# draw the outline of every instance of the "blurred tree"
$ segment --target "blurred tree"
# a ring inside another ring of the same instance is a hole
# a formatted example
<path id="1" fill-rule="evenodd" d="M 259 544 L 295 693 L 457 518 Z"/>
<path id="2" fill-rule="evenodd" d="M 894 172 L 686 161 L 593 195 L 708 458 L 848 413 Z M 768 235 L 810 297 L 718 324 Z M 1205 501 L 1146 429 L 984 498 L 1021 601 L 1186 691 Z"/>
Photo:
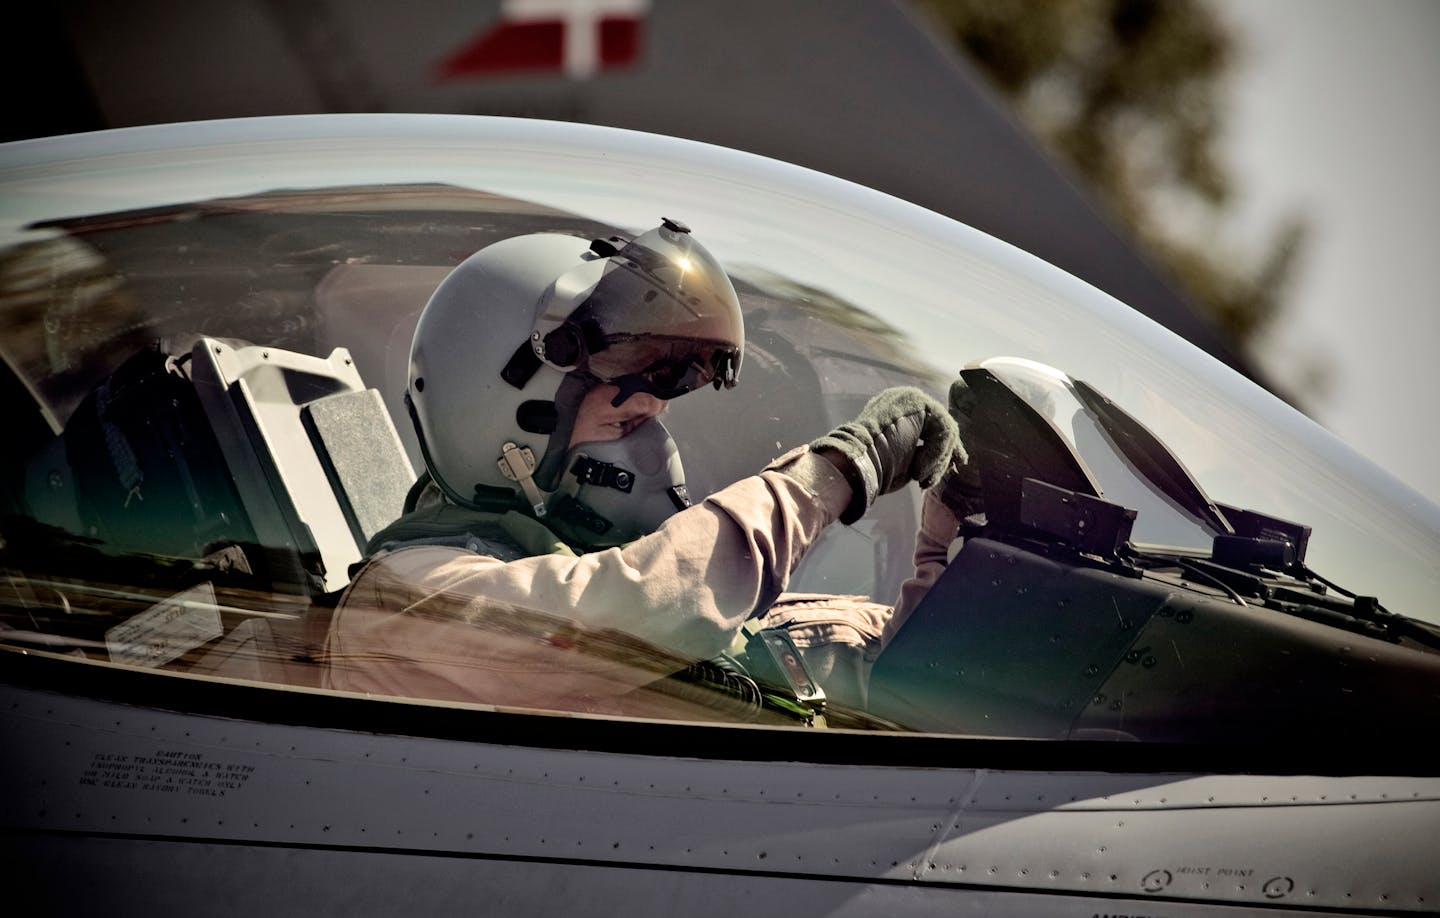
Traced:
<path id="1" fill-rule="evenodd" d="M 1074 168 L 1137 241 L 1240 348 L 1248 348 L 1280 311 L 1287 283 L 1304 245 L 1305 223 L 1295 216 L 1286 221 L 1259 252 L 1240 252 L 1223 237 L 1222 222 L 1232 189 L 1216 152 L 1226 77 L 1236 57 L 1235 41 L 1209 7 L 1196 0 L 915 0 L 1012 102 L 1021 121 Z"/>

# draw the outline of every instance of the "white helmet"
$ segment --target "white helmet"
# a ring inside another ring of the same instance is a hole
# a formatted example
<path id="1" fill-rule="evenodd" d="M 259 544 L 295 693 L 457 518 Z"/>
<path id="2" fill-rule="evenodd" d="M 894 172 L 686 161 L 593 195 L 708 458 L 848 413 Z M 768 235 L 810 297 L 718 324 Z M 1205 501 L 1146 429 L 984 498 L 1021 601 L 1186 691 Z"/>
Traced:
<path id="1" fill-rule="evenodd" d="M 452 502 L 477 510 L 526 509 L 540 517 L 563 503 L 569 516 L 582 499 L 578 480 L 564 487 L 578 466 L 569 447 L 577 409 L 586 392 L 603 382 L 619 387 L 615 406 L 639 391 L 670 400 L 707 383 L 732 388 L 738 380 L 743 344 L 743 323 L 736 294 L 726 273 L 683 224 L 668 220 L 630 241 L 619 237 L 590 242 L 558 233 L 513 237 L 487 246 L 458 265 L 436 289 L 419 319 L 412 344 L 407 400 L 430 477 Z M 626 448 L 642 449 L 647 467 L 684 497 L 678 454 L 654 444 L 655 427 L 668 442 L 663 426 L 646 424 L 600 453 L 631 476 L 641 474 L 638 457 L 626 459 Z M 603 539 L 593 525 L 571 526 L 593 546 L 622 533 L 642 534 L 658 525 L 652 504 L 636 498 L 633 518 L 622 500 L 604 500 L 609 512 L 599 514 L 614 530 Z M 599 444 L 585 444 L 584 452 L 594 455 Z M 664 463 L 648 458 L 664 453 Z"/>

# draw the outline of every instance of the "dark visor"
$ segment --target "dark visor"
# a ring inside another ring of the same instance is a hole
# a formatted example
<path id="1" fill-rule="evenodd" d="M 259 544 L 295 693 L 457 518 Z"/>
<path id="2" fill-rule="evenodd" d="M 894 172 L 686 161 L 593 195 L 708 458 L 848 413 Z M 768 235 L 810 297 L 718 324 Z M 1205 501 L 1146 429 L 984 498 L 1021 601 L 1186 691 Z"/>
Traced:
<path id="1" fill-rule="evenodd" d="M 662 227 L 639 236 L 607 259 L 603 273 L 587 297 L 566 317 L 557 330 L 572 343 L 556 353 L 575 352 L 585 370 L 599 380 L 614 383 L 622 377 L 637 377 L 629 381 L 636 391 L 683 393 L 718 379 L 721 386 L 733 386 L 737 380 L 744 342 L 743 317 L 730 279 L 712 256 L 686 233 Z M 541 328 L 549 353 L 550 333 Z M 567 358 L 551 356 L 565 366 Z"/>
<path id="2" fill-rule="evenodd" d="M 671 354 L 653 355 L 653 350 L 659 342 L 646 342 L 647 349 L 652 349 L 652 358 L 647 363 L 636 357 L 634 345 L 640 342 L 624 342 L 593 355 L 588 362 L 587 372 L 598 381 L 613 384 L 621 390 L 611 403 L 617 407 L 636 392 L 643 392 L 664 400 L 670 400 L 712 383 L 717 387 L 733 386 L 738 369 L 740 354 L 736 348 L 688 341 L 668 341 Z M 638 370 L 624 371 L 639 366 Z"/>

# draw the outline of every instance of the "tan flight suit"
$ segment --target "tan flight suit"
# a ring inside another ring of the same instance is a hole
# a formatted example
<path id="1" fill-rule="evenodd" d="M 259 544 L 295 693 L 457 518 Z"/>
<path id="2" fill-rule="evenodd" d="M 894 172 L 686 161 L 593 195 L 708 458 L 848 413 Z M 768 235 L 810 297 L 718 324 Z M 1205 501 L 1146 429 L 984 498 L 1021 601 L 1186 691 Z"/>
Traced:
<path id="1" fill-rule="evenodd" d="M 649 702 L 635 689 L 724 650 L 755 610 L 790 611 L 799 617 L 791 628 L 808 659 L 829 644 L 844 645 L 817 678 L 858 679 L 877 655 L 890 611 L 870 602 L 828 611 L 808 596 L 804 610 L 778 600 L 802 556 L 849 502 L 851 491 L 843 476 L 825 459 L 802 447 L 779 458 L 758 475 L 741 480 L 667 520 L 657 531 L 622 547 L 577 555 L 562 549 L 506 562 L 459 548 L 420 546 L 379 554 L 358 573 L 333 616 L 326 645 L 326 687 L 339 690 L 493 705 L 653 716 L 687 716 Z M 939 573 L 927 564 L 902 594 L 904 615 Z M 954 525 L 938 547 L 941 565 Z M 544 527 L 514 515 L 537 531 Z"/>
<path id="2" fill-rule="evenodd" d="M 948 565 L 948 552 L 958 529 L 957 517 L 940 500 L 937 488 L 925 492 L 914 554 L 914 574 L 903 584 L 894 607 L 869 601 L 865 597 L 816 594 L 787 594 L 774 603 L 761 621 L 765 627 L 784 627 L 800 649 L 811 675 L 822 685 L 829 700 L 863 710 L 866 706 L 870 671 L 878 657 Z"/>

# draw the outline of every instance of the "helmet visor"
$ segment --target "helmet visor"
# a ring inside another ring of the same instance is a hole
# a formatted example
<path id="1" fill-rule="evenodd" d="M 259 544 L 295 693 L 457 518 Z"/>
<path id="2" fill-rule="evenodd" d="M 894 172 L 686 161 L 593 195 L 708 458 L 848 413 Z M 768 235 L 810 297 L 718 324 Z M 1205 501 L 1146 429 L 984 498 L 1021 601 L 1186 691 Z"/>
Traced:
<path id="1" fill-rule="evenodd" d="M 557 331 L 573 342 L 568 349 L 577 352 L 579 368 L 600 381 L 618 385 L 628 394 L 643 391 L 661 398 L 673 398 L 710 383 L 730 388 L 737 382 L 744 341 L 743 321 L 737 296 L 725 270 L 688 232 L 665 225 L 642 234 L 607 257 L 600 276 L 586 297 L 561 322 Z M 540 322 L 556 320 L 548 308 Z M 548 335 L 542 324 L 536 327 L 539 334 Z"/>
<path id="2" fill-rule="evenodd" d="M 692 340 L 642 336 L 611 341 L 601 350 L 587 358 L 583 369 L 598 381 L 619 386 L 620 394 L 613 403 L 617 406 L 635 392 L 643 392 L 665 400 L 673 399 L 711 383 L 717 387 L 734 385 L 740 356 L 738 349 L 726 345 Z"/>

